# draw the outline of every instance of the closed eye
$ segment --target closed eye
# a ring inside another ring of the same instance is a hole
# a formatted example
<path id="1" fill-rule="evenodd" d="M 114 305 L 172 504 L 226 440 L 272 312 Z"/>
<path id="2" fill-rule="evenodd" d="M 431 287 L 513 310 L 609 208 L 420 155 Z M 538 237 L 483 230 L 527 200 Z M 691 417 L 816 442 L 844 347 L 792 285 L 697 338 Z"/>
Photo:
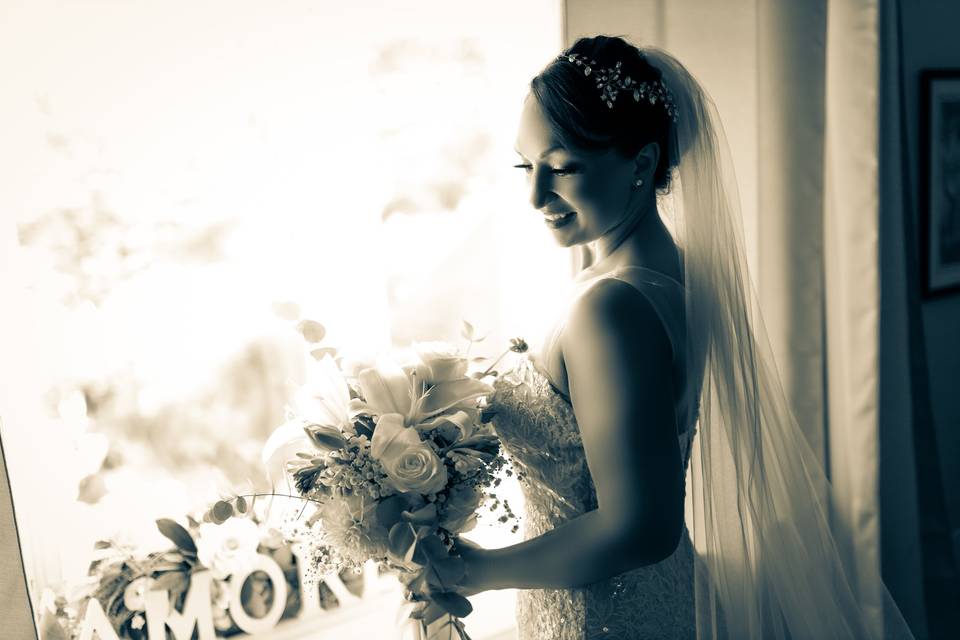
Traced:
<path id="1" fill-rule="evenodd" d="M 561 167 L 559 168 L 551 169 L 551 173 L 559 177 L 570 175 L 575 173 L 579 170 L 575 167 Z M 518 164 L 512 166 L 522 169 L 528 173 L 532 171 L 532 165 L 528 164 Z"/>

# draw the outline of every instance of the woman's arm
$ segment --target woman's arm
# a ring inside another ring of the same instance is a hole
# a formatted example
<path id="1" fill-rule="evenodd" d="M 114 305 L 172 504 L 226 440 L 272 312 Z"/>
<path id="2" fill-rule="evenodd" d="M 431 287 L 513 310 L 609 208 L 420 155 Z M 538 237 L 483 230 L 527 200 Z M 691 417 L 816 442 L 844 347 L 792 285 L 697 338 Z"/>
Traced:
<path id="1" fill-rule="evenodd" d="M 670 342 L 658 315 L 647 298 L 627 283 L 606 278 L 587 291 L 573 308 L 561 344 L 567 371 L 570 396 L 598 499 L 598 507 L 538 537 L 502 549 L 463 549 L 467 572 L 463 588 L 468 593 L 505 588 L 570 588 L 601 580 L 642 565 L 656 563 L 673 553 L 682 532 L 684 478 L 675 419 Z"/>

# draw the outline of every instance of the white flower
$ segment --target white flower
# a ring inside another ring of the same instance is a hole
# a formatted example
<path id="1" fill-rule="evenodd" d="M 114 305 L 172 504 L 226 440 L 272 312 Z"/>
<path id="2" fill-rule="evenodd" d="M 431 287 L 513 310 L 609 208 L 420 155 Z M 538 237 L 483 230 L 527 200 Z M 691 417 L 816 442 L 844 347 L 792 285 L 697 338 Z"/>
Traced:
<path id="1" fill-rule="evenodd" d="M 126 588 L 124 592 L 124 606 L 131 611 L 143 611 L 146 609 L 145 594 L 149 587 L 152 579 L 148 577 L 140 577 L 131 582 Z"/>
<path id="2" fill-rule="evenodd" d="M 146 622 L 145 617 L 137 613 L 132 619 L 131 623 L 131 627 L 136 630 L 142 629 Z"/>
<path id="3" fill-rule="evenodd" d="M 427 368 L 428 372 L 424 381 L 428 384 L 457 380 L 466 376 L 468 365 L 467 358 L 460 354 L 459 350 L 447 343 L 434 341 L 414 343 L 413 347 L 422 363 Z M 422 370 L 418 368 L 418 375 Z"/>
<path id="4" fill-rule="evenodd" d="M 404 426 L 402 415 L 391 413 L 380 417 L 375 428 L 371 448 L 371 456 L 381 463 L 391 485 L 400 492 L 417 492 L 423 494 L 435 493 L 443 489 L 447 481 L 447 472 L 444 464 L 433 450 L 421 440 L 418 431 L 414 428 Z"/>
<path id="5" fill-rule="evenodd" d="M 252 571 L 256 561 L 257 548 L 259 543 L 259 531 L 256 524 L 248 519 L 231 518 L 221 525 L 206 523 L 202 524 L 199 529 L 198 558 L 202 564 L 209 568 L 215 578 L 224 579 L 232 575 L 244 575 Z"/>
<path id="6" fill-rule="evenodd" d="M 365 499 L 357 495 L 336 497 L 326 502 L 320 509 L 324 543 L 331 545 L 342 558 L 349 562 L 361 564 L 368 559 L 385 556 L 387 552 L 388 532 L 377 520 L 376 515 L 377 502 L 372 499 Z"/>
<path id="7" fill-rule="evenodd" d="M 335 427 L 339 428 L 350 424 L 349 404 L 350 398 L 348 385 L 334 359 L 329 355 L 325 355 L 320 361 L 313 360 L 308 366 L 305 383 L 296 395 L 295 403 L 298 414 L 310 423 Z"/>

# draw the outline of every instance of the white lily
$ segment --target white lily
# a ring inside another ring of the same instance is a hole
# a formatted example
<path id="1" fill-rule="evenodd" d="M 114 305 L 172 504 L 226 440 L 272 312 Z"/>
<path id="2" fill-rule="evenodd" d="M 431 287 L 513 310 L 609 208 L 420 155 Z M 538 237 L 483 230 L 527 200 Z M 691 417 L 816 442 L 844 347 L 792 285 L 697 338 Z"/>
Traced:
<path id="1" fill-rule="evenodd" d="M 407 426 L 418 426 L 426 420 L 451 409 L 461 410 L 469 408 L 469 402 L 479 397 L 492 393 L 493 387 L 473 378 L 462 378 L 439 382 L 427 389 L 413 369 L 409 373 L 393 361 L 383 359 L 376 367 L 363 370 L 358 374 L 358 381 L 364 400 L 355 399 L 350 402 L 351 415 L 362 413 L 378 416 L 394 413 L 403 416 L 403 423 Z M 457 423 L 461 421 L 460 416 L 446 419 Z"/>
<path id="2" fill-rule="evenodd" d="M 350 397 L 348 385 L 334 359 L 328 354 L 318 361 L 314 360 L 307 370 L 307 380 L 295 396 L 295 403 L 298 414 L 310 423 L 341 428 L 350 424 Z"/>
<path id="3" fill-rule="evenodd" d="M 313 360 L 307 371 L 307 380 L 294 399 L 298 417 L 288 421 L 279 427 L 270 435 L 260 455 L 273 487 L 281 486 L 286 476 L 286 462 L 296 457 L 297 452 L 310 451 L 316 448 L 303 429 L 306 425 L 314 424 L 341 430 L 343 426 L 350 424 L 350 406 L 349 387 L 331 355 L 325 355 L 320 361 Z"/>

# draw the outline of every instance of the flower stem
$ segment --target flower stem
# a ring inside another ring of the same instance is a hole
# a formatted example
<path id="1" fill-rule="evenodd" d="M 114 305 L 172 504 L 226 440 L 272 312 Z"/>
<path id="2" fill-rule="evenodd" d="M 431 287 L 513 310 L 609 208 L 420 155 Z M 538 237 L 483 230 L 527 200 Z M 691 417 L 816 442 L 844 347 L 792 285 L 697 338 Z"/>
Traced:
<path id="1" fill-rule="evenodd" d="M 296 495 L 269 492 L 269 493 L 242 494 L 235 497 L 249 497 L 255 499 L 258 497 L 284 497 L 293 498 L 305 501 L 312 502 L 319 504 L 323 504 L 323 501 Z"/>
<path id="2" fill-rule="evenodd" d="M 481 375 L 481 378 L 486 376 L 490 374 L 491 370 L 496 366 L 505 355 L 511 351 L 509 348 L 501 354 Z"/>

